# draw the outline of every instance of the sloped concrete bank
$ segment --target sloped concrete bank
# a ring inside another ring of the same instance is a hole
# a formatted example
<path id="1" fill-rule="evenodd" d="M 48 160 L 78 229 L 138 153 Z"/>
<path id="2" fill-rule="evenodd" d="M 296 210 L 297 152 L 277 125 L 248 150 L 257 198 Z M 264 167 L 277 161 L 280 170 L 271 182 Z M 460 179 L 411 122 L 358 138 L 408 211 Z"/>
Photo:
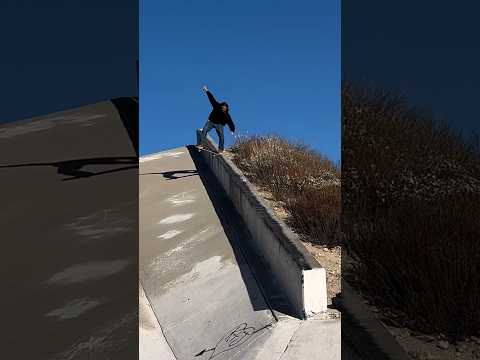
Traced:
<path id="1" fill-rule="evenodd" d="M 209 151 L 201 151 L 202 157 L 217 178 L 251 233 L 254 244 L 259 256 L 268 264 L 297 316 L 301 318 L 307 318 L 313 315 L 327 310 L 327 297 L 326 274 L 325 270 L 303 246 L 297 236 L 280 220 L 276 218 L 272 212 L 257 193 L 254 187 L 230 160 L 220 155 L 216 155 Z M 213 150 L 217 151 L 217 145 L 207 136 L 207 144 L 202 144 Z M 201 144 L 200 130 L 197 130 L 197 144 Z"/>

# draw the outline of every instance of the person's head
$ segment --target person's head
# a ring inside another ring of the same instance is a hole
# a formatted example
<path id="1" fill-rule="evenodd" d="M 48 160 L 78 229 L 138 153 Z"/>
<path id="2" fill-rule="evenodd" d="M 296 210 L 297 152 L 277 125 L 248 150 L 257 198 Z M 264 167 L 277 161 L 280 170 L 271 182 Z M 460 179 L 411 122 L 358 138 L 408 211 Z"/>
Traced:
<path id="1" fill-rule="evenodd" d="M 229 111 L 229 105 L 225 102 L 221 102 L 220 104 L 222 111 L 226 113 L 227 112 Z"/>

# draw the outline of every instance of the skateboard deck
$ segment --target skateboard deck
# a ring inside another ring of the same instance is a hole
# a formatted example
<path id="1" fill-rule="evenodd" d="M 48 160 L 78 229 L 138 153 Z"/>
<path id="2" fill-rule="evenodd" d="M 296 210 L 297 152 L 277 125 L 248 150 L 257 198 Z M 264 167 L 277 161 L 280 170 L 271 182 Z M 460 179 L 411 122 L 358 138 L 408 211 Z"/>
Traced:
<path id="1" fill-rule="evenodd" d="M 218 152 L 216 152 L 207 148 L 202 145 L 196 145 L 197 148 L 201 151 L 205 151 L 210 153 L 214 155 L 215 156 L 220 155 L 220 153 Z"/>

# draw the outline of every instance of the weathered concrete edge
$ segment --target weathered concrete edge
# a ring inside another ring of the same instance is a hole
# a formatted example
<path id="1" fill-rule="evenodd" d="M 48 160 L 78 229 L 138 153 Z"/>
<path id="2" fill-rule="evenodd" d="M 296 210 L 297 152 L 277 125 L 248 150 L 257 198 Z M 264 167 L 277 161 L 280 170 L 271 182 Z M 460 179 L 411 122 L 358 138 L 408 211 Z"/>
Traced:
<path id="1" fill-rule="evenodd" d="M 325 269 L 313 257 L 301 243 L 297 235 L 282 221 L 276 217 L 271 209 L 265 203 L 254 187 L 232 161 L 222 156 L 216 156 L 209 152 L 204 151 L 203 155 L 208 165 L 223 187 L 247 225 L 255 239 L 259 237 L 255 235 L 260 222 L 271 234 L 263 233 L 270 241 L 276 243 L 266 245 L 260 239 L 256 239 L 263 256 L 277 275 L 280 283 L 284 286 L 287 296 L 301 317 L 305 318 L 327 310 L 327 298 L 326 275 Z M 249 207 L 254 209 L 255 214 L 249 216 L 249 212 L 238 198 L 239 194 L 247 200 Z M 211 138 L 207 137 L 208 144 L 203 144 L 216 152 L 217 146 Z M 197 130 L 197 144 L 201 144 L 200 130 Z M 273 254 L 281 255 L 283 259 L 276 258 Z M 268 248 L 274 247 L 273 252 Z"/>
<path id="2" fill-rule="evenodd" d="M 341 298 L 334 299 L 334 304 L 342 313 L 342 336 L 349 340 L 352 347 L 358 352 L 367 358 L 401 360 L 413 360 L 390 332 L 386 328 L 375 315 L 364 303 L 362 299 L 346 280 L 342 278 L 342 293 Z"/>

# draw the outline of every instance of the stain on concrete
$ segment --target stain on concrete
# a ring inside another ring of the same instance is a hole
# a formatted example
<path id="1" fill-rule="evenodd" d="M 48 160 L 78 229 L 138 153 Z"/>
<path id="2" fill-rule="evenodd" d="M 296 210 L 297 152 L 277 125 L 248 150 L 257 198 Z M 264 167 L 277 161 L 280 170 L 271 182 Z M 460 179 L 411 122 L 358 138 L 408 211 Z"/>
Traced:
<path id="1" fill-rule="evenodd" d="M 72 301 L 66 304 L 62 307 L 49 312 L 44 316 L 59 318 L 57 319 L 64 320 L 73 319 L 94 308 L 101 304 L 105 300 L 101 299 L 97 299 L 81 298 Z"/>
<path id="2" fill-rule="evenodd" d="M 193 213 L 189 213 L 187 214 L 178 214 L 169 216 L 163 219 L 158 222 L 160 224 L 172 224 L 189 220 L 195 216 L 195 214 Z"/>
<path id="3" fill-rule="evenodd" d="M 46 283 L 65 285 L 92 280 L 98 280 L 112 275 L 125 269 L 129 265 L 130 261 L 126 260 L 115 260 L 109 261 L 88 262 L 76 265 L 75 265 L 53 275 Z"/>
<path id="4" fill-rule="evenodd" d="M 189 190 L 191 191 L 184 191 L 178 194 L 176 194 L 166 199 L 165 201 L 169 203 L 170 205 L 175 206 L 181 206 L 193 203 L 195 201 L 194 190 Z"/>
<path id="5" fill-rule="evenodd" d="M 182 230 L 178 230 L 174 229 L 172 230 L 170 230 L 165 233 L 158 236 L 157 237 L 157 238 L 164 239 L 170 239 L 182 233 Z"/>

